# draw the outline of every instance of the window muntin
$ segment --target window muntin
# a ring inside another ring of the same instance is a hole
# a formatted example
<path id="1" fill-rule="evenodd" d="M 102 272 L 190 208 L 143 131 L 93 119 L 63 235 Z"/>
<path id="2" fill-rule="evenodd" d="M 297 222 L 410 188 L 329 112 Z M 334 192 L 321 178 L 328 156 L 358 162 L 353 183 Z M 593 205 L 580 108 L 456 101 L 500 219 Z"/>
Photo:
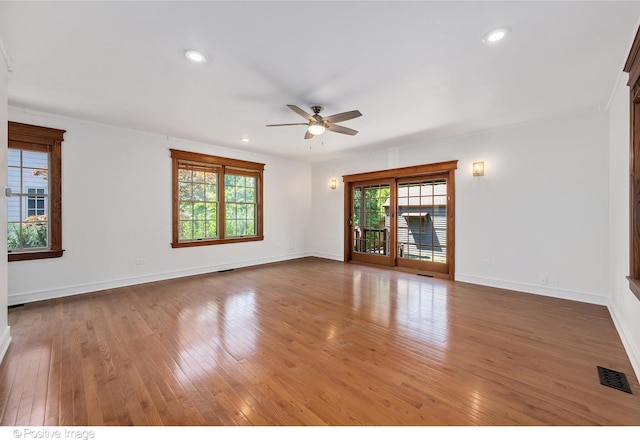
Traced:
<path id="1" fill-rule="evenodd" d="M 246 241 L 262 240 L 262 186 L 263 164 L 182 151 L 172 149 L 174 206 L 173 213 L 173 247 L 182 247 Z"/>
<path id="2" fill-rule="evenodd" d="M 8 260 L 13 261 L 60 257 L 63 253 L 62 245 L 61 206 L 61 146 L 65 131 L 61 130 L 13 122 L 9 121 L 8 126 L 8 182 L 11 193 L 8 199 L 7 236 Z"/>

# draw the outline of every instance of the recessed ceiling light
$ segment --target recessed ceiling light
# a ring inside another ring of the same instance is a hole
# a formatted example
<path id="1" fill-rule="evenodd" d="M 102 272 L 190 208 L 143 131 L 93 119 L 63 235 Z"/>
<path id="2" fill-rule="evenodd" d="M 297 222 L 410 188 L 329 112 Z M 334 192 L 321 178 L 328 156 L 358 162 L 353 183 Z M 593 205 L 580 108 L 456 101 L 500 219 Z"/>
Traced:
<path id="1" fill-rule="evenodd" d="M 502 40 L 510 33 L 511 29 L 508 27 L 501 27 L 490 31 L 483 36 L 482 42 L 487 45 L 491 45 L 496 43 Z"/>
<path id="2" fill-rule="evenodd" d="M 245 143 L 247 143 L 251 140 L 247 137 L 243 137 L 239 139 L 241 140 L 241 141 Z"/>
<path id="3" fill-rule="evenodd" d="M 205 56 L 200 52 L 196 50 L 191 50 L 191 49 L 185 51 L 185 57 L 192 62 L 197 63 L 204 63 L 207 61 Z"/>

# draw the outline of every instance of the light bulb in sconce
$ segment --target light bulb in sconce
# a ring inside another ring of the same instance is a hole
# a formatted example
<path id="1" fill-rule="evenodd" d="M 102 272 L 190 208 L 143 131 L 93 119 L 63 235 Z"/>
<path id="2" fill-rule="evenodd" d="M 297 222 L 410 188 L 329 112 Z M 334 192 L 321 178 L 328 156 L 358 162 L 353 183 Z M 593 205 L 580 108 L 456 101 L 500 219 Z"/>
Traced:
<path id="1" fill-rule="evenodd" d="M 484 162 L 474 162 L 473 165 L 473 176 L 484 176 Z"/>
<path id="2" fill-rule="evenodd" d="M 330 181 L 329 188 L 332 189 L 332 190 L 337 188 L 337 179 L 331 179 Z"/>

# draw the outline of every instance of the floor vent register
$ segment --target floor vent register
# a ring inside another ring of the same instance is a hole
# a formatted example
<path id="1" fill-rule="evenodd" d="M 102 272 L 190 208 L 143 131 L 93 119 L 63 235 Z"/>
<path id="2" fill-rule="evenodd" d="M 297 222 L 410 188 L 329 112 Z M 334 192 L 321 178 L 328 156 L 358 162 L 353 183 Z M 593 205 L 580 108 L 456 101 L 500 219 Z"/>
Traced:
<path id="1" fill-rule="evenodd" d="M 599 366 L 597 366 L 598 373 L 601 384 L 627 393 L 632 394 L 631 389 L 625 374 L 620 372 L 609 369 Z"/>

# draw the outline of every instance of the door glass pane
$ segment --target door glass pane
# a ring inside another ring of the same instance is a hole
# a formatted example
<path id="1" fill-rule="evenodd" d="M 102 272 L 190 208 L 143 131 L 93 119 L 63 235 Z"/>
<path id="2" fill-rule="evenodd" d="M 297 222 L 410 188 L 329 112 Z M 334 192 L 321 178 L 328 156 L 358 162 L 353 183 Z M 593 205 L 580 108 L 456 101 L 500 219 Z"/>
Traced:
<path id="1" fill-rule="evenodd" d="M 442 263 L 446 263 L 447 183 L 445 178 L 434 180 L 418 180 L 414 182 L 407 182 L 398 184 L 397 242 L 398 248 L 398 257 L 401 258 Z"/>
<path id="2" fill-rule="evenodd" d="M 377 185 L 355 186 L 352 193 L 353 199 L 353 212 L 351 213 L 353 221 L 353 235 L 354 239 L 353 248 L 355 252 L 389 256 L 389 205 L 390 187 L 387 183 Z"/>

